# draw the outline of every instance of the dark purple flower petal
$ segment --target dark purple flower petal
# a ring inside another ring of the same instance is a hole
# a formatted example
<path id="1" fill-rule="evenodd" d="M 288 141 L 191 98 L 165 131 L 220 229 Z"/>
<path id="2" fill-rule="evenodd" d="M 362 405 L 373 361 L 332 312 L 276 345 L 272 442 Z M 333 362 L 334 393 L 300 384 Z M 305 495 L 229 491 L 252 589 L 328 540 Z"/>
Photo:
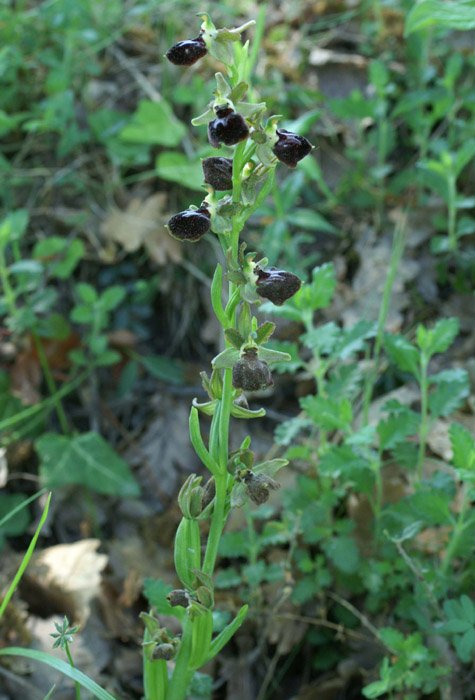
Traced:
<path id="1" fill-rule="evenodd" d="M 308 140 L 304 137 L 287 131 L 282 129 L 276 131 L 279 138 L 272 149 L 275 156 L 286 165 L 291 168 L 295 168 L 298 162 L 311 152 L 312 146 Z"/>
<path id="2" fill-rule="evenodd" d="M 192 65 L 206 54 L 207 50 L 205 42 L 200 36 L 196 38 L 182 41 L 174 45 L 167 51 L 165 55 L 169 61 L 176 65 L 187 66 Z"/>

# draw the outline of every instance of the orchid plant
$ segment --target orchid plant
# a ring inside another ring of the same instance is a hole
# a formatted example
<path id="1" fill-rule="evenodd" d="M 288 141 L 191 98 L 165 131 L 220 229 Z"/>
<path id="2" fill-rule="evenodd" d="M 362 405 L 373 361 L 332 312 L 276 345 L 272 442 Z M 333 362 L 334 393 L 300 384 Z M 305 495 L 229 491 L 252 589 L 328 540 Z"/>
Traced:
<path id="1" fill-rule="evenodd" d="M 254 21 L 233 29 L 216 29 L 208 14 L 203 13 L 200 35 L 172 46 L 165 57 L 178 66 L 190 66 L 208 54 L 224 64 L 226 74 L 216 73 L 216 90 L 206 112 L 191 121 L 194 126 L 207 125 L 209 141 L 212 147 L 233 149 L 232 157 L 209 157 L 202 161 L 205 197 L 199 207 L 192 207 L 171 217 L 167 225 L 170 234 L 178 240 L 195 243 L 210 232 L 218 236 L 224 253 L 225 266 L 217 263 L 211 287 L 212 306 L 223 331 L 225 349 L 214 358 L 210 376 L 202 372 L 203 386 L 209 397 L 206 402 L 193 401 L 189 421 L 191 441 L 197 454 L 210 475 L 205 484 L 201 475 L 190 474 L 180 491 L 178 500 L 183 516 L 175 537 L 175 568 L 183 587 L 168 594 L 170 609 L 181 622 L 182 636 L 173 637 L 153 614 L 144 614 L 145 630 L 144 649 L 145 697 L 149 700 L 184 700 L 194 672 L 215 656 L 232 637 L 245 618 L 247 606 L 243 606 L 233 621 L 213 639 L 213 577 L 219 542 L 231 508 L 242 506 L 248 498 L 258 505 L 267 501 L 270 491 L 280 487 L 274 476 L 288 461 L 279 458 L 256 464 L 249 435 L 236 450 L 230 451 L 229 428 L 231 418 L 254 419 L 265 415 L 264 409 L 250 410 L 245 394 L 272 386 L 271 364 L 291 359 L 288 355 L 265 346 L 276 325 L 268 321 L 259 325 L 252 308 L 264 298 L 279 306 L 300 290 L 301 280 L 294 274 L 268 266 L 268 260 L 246 251 L 246 243 L 240 243 L 240 235 L 246 222 L 270 193 L 279 161 L 292 168 L 313 149 L 307 138 L 278 128 L 279 116 L 271 116 L 264 122 L 266 104 L 243 101 L 249 90 L 250 57 L 249 42 L 241 42 L 241 35 Z M 202 437 L 199 413 L 212 416 L 208 445 Z M 199 520 L 210 520 L 206 542 L 202 543 Z M 170 678 L 167 663 L 175 661 Z"/>

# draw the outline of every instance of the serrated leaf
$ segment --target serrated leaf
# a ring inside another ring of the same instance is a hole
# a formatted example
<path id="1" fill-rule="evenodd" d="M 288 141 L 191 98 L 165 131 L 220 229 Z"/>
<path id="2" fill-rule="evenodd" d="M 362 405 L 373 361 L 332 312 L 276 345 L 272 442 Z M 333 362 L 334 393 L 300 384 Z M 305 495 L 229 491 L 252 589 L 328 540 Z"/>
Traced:
<path id="1" fill-rule="evenodd" d="M 305 346 L 316 351 L 320 355 L 329 355 L 333 353 L 335 347 L 339 344 L 339 340 L 343 332 L 333 321 L 311 330 L 301 336 L 301 340 Z"/>
<path id="2" fill-rule="evenodd" d="M 351 403 L 345 398 L 340 399 L 332 398 L 326 398 L 319 395 L 317 396 L 307 396 L 300 399 L 300 405 L 312 419 L 316 425 L 326 430 L 347 429 L 352 420 L 352 412 Z"/>
<path id="3" fill-rule="evenodd" d="M 241 531 L 233 531 L 224 533 L 220 538 L 218 551 L 221 556 L 230 558 L 243 557 L 247 557 L 249 550 L 249 534 L 247 530 Z"/>
<path id="4" fill-rule="evenodd" d="M 475 442 L 473 437 L 465 428 L 458 424 L 452 424 L 449 430 L 449 435 L 453 453 L 453 460 L 454 466 L 458 469 L 466 469 L 473 465 L 475 460 Z"/>
<path id="5" fill-rule="evenodd" d="M 270 337 L 273 333 L 275 329 L 275 324 L 267 320 L 266 322 L 259 326 L 256 332 L 256 336 L 255 341 L 258 345 L 265 343 Z"/>
<path id="6" fill-rule="evenodd" d="M 168 615 L 175 615 L 176 609 L 170 605 L 167 598 L 167 594 L 174 588 L 170 584 L 166 584 L 162 579 L 145 578 L 143 585 L 143 592 L 149 603 L 150 607 L 154 607 L 159 614 Z"/>
<path id="7" fill-rule="evenodd" d="M 464 399 L 470 395 L 470 384 L 468 374 L 463 370 L 459 370 L 450 377 L 449 375 L 446 381 L 442 381 L 438 380 L 435 388 L 429 393 L 428 401 L 429 411 L 433 417 L 446 416 L 456 411 L 462 404 Z"/>
<path id="8" fill-rule="evenodd" d="M 354 399 L 359 390 L 363 377 L 360 367 L 356 364 L 350 365 L 340 365 L 334 370 L 330 372 L 327 383 L 327 393 L 330 398 L 346 397 L 351 400 Z"/>
<path id="9" fill-rule="evenodd" d="M 450 495 L 441 493 L 440 491 L 425 491 L 419 491 L 409 497 L 408 502 L 416 519 L 421 520 L 428 526 L 443 525 L 449 525 L 453 524 L 453 517 L 449 508 L 449 503 Z"/>
<path id="10" fill-rule="evenodd" d="M 418 378 L 419 374 L 419 353 L 416 347 L 406 340 L 403 336 L 395 334 L 384 334 L 384 348 L 390 359 L 396 365 L 403 371 L 408 371 Z"/>
<path id="11" fill-rule="evenodd" d="M 334 536 L 324 544 L 324 548 L 327 555 L 336 567 L 341 571 L 347 574 L 352 574 L 357 571 L 359 564 L 359 552 L 355 540 L 348 536 Z"/>
<path id="12" fill-rule="evenodd" d="M 333 297 L 336 286 L 336 280 L 334 267 L 332 263 L 327 263 L 323 265 L 315 267 L 312 272 L 312 279 L 310 283 L 303 285 L 293 298 L 295 305 L 300 309 L 313 311 L 327 306 Z"/>
<path id="13" fill-rule="evenodd" d="M 140 489 L 127 464 L 98 433 L 88 432 L 72 438 L 54 434 L 45 434 L 36 441 L 36 449 L 40 457 L 40 478 L 49 487 L 76 484 L 80 484 L 100 493 L 129 497 L 135 497 L 139 495 Z"/>
<path id="14" fill-rule="evenodd" d="M 420 325 L 417 329 L 417 342 L 423 353 L 428 357 L 438 353 L 445 353 L 450 346 L 458 333 L 459 327 L 459 323 L 457 318 L 440 319 L 432 329 L 427 329 Z"/>
<path id="15" fill-rule="evenodd" d="M 239 351 L 242 345 L 244 344 L 245 340 L 241 334 L 235 329 L 231 328 L 227 328 L 224 332 L 225 336 L 228 341 L 235 349 Z"/>
<path id="16" fill-rule="evenodd" d="M 401 411 L 394 415 L 389 416 L 386 420 L 380 422 L 377 427 L 377 432 L 379 437 L 381 450 L 389 449 L 395 447 L 397 443 L 404 442 L 407 437 L 418 433 L 420 418 L 418 414 L 407 408 L 405 411 Z"/>
<path id="17" fill-rule="evenodd" d="M 334 351 L 337 356 L 342 360 L 346 360 L 357 352 L 363 351 L 366 347 L 364 341 L 375 336 L 377 328 L 377 324 L 375 322 L 362 319 L 352 327 L 343 331 L 340 339 L 336 344 Z"/>
<path id="18" fill-rule="evenodd" d="M 304 429 L 312 426 L 314 422 L 307 418 L 296 417 L 283 422 L 277 426 L 274 433 L 276 442 L 281 445 L 285 446 L 290 445 L 300 432 Z"/>

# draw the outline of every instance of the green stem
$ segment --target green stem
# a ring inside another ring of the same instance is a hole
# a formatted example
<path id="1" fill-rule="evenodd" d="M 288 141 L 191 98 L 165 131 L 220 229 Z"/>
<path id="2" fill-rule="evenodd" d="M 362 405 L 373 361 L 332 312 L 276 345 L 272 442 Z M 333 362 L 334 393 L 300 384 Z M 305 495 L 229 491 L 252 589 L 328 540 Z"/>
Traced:
<path id="1" fill-rule="evenodd" d="M 428 381 L 427 377 L 428 359 L 424 353 L 421 356 L 420 370 L 421 368 L 420 380 L 421 402 L 421 418 L 419 436 L 419 446 L 416 470 L 417 485 L 420 483 L 422 475 L 422 468 L 425 452 L 426 439 L 428 431 Z"/>
<path id="2" fill-rule="evenodd" d="M 66 435 L 70 434 L 70 431 L 65 412 L 61 400 L 58 396 L 57 388 L 49 366 L 42 342 L 37 332 L 33 330 L 32 334 L 48 389 L 53 400 L 54 404 L 62 430 Z"/>
<path id="3" fill-rule="evenodd" d="M 71 668 L 75 668 L 72 657 L 70 652 L 68 643 L 66 641 L 64 647 L 70 664 Z M 75 681 L 75 685 L 76 693 L 77 700 L 81 700 L 81 694 L 79 682 Z"/>
<path id="4" fill-rule="evenodd" d="M 383 335 L 389 309 L 391 294 L 396 274 L 401 261 L 405 245 L 406 235 L 406 218 L 404 214 L 398 221 L 396 225 L 391 254 L 389 271 L 386 279 L 382 302 L 379 314 L 376 336 L 373 354 L 373 363 L 371 371 L 366 376 L 364 394 L 363 417 L 363 425 L 367 426 L 368 420 L 369 408 L 378 371 L 380 351 L 382 347 Z"/>
<path id="5" fill-rule="evenodd" d="M 15 294 L 10 284 L 9 279 L 8 272 L 5 259 L 4 252 L 2 248 L 0 248 L 0 277 L 2 284 L 7 305 L 9 309 L 10 316 L 15 317 L 16 315 Z"/>
<path id="6" fill-rule="evenodd" d="M 448 226 L 449 246 L 451 251 L 455 251 L 457 247 L 456 220 L 456 179 L 454 174 L 452 171 L 448 177 Z"/>
<path id="7" fill-rule="evenodd" d="M 442 574 L 446 574 L 457 548 L 461 536 L 466 526 L 466 523 L 464 523 L 466 510 L 470 502 L 470 490 L 466 487 L 463 501 L 460 513 L 456 524 L 453 531 L 442 562 L 441 569 Z"/>
<path id="8" fill-rule="evenodd" d="M 216 493 L 214 509 L 207 541 L 206 550 L 202 568 L 205 573 L 212 575 L 213 573 L 218 551 L 219 543 L 226 520 L 226 514 L 225 510 L 226 503 L 227 481 L 227 473 L 215 478 Z"/>
<path id="9" fill-rule="evenodd" d="M 193 622 L 188 616 L 184 620 L 182 637 L 174 668 L 173 674 L 168 687 L 168 691 L 166 700 L 185 700 L 187 689 L 193 675 L 194 671 L 188 668 L 188 664 L 191 652 L 192 642 L 192 628 Z"/>

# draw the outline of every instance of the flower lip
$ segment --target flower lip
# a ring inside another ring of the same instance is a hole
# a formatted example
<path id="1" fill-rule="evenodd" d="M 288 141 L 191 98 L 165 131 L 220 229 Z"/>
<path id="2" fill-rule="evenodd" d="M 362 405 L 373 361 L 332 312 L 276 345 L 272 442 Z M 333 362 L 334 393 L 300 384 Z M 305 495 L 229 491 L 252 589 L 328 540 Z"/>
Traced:
<path id="1" fill-rule="evenodd" d="M 258 391 L 269 387 L 273 385 L 272 375 L 268 363 L 258 358 L 258 349 L 253 347 L 245 349 L 240 359 L 235 362 L 233 369 L 232 383 L 235 388 L 240 388 L 246 391 Z"/>
<path id="2" fill-rule="evenodd" d="M 167 51 L 165 55 L 168 60 L 175 65 L 188 66 L 192 65 L 205 55 L 207 52 L 207 48 L 204 40 L 200 35 L 194 39 L 190 39 L 182 41 L 174 45 Z"/>
<path id="3" fill-rule="evenodd" d="M 277 129 L 275 134 L 279 137 L 271 150 L 277 158 L 286 165 L 291 168 L 295 168 L 298 162 L 311 152 L 312 146 L 308 140 L 302 136 L 283 129 Z"/>
<path id="4" fill-rule="evenodd" d="M 196 242 L 211 229 L 210 212 L 203 206 L 196 210 L 186 210 L 175 215 L 169 219 L 167 226 L 171 235 L 175 238 L 182 241 Z"/>
<path id="5" fill-rule="evenodd" d="M 274 267 L 270 267 L 265 271 L 256 266 L 255 273 L 257 275 L 256 286 L 256 290 L 259 295 L 267 299 L 277 306 L 281 306 L 284 302 L 295 294 L 300 288 L 302 283 L 299 277 L 294 274 L 284 270 L 280 270 Z"/>
<path id="6" fill-rule="evenodd" d="M 246 139 L 249 134 L 249 127 L 240 113 L 234 112 L 228 105 L 215 109 L 217 117 L 208 124 L 208 136 L 210 144 L 215 148 L 220 148 L 221 143 L 228 146 L 234 145 Z"/>
<path id="7" fill-rule="evenodd" d="M 204 182 L 212 186 L 215 191 L 224 191 L 231 190 L 233 186 L 232 181 L 232 160 L 224 157 L 210 157 L 202 160 L 202 167 L 204 175 Z"/>

